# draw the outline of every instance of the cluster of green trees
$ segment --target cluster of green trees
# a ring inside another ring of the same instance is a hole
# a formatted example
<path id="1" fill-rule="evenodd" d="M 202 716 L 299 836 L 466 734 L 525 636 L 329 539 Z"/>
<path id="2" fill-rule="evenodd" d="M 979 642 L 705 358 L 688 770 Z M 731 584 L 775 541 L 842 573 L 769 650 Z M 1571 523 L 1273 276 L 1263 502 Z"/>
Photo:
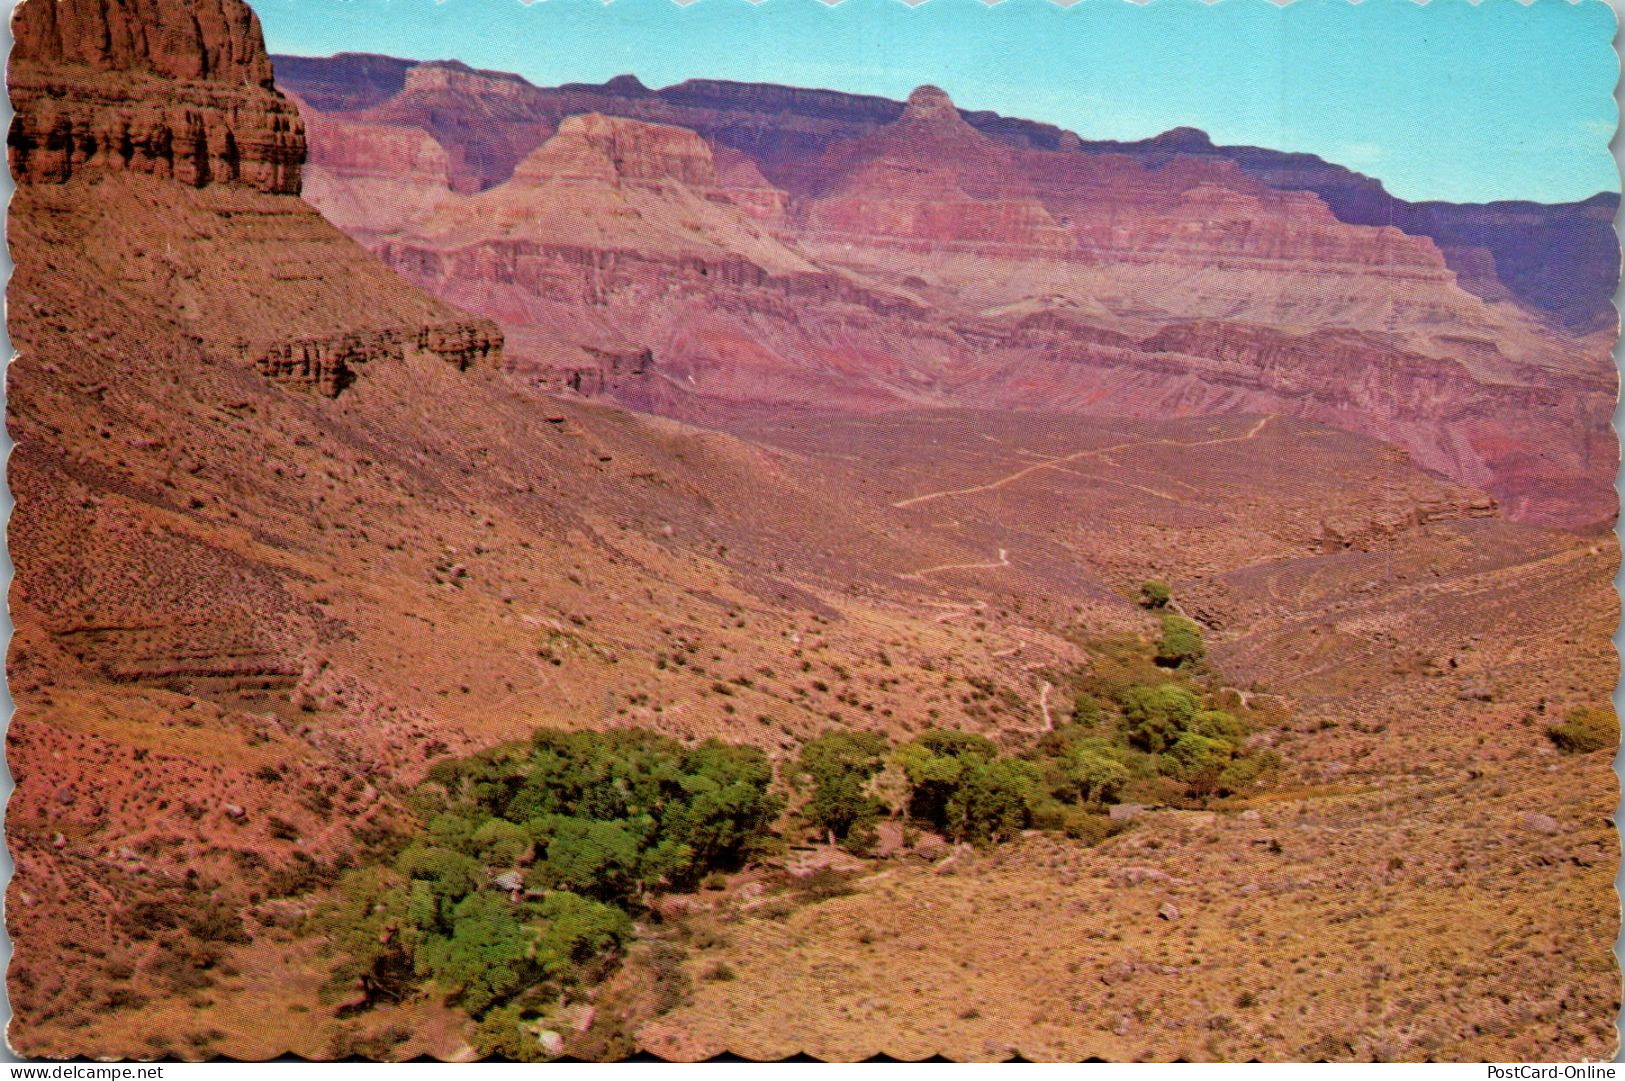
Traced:
<path id="1" fill-rule="evenodd" d="M 340 957 L 333 986 L 359 996 L 352 1007 L 433 989 L 478 1021 L 478 1050 L 511 1058 L 543 1058 L 536 1022 L 574 987 L 599 981 L 616 965 L 634 936 L 633 916 L 650 906 L 653 892 L 694 889 L 708 874 L 733 870 L 784 845 L 777 828 L 788 805 L 771 764 L 761 751 L 711 740 L 692 747 L 642 728 L 578 733 L 543 729 L 527 741 L 436 764 L 410 800 L 424 827 L 394 850 L 388 862 L 350 872 L 316 921 Z M 1241 792 L 1276 764 L 1272 755 L 1246 750 L 1252 711 L 1204 686 L 1202 631 L 1184 616 L 1164 613 L 1158 640 L 1132 638 L 1090 643 L 1092 662 L 1064 681 L 1075 697 L 1071 718 L 1025 749 L 1010 754 L 980 734 L 937 728 L 895 745 L 879 732 L 833 729 L 805 743 L 784 773 L 798 805 L 786 821 L 861 853 L 873 846 L 881 819 L 899 818 L 905 830 L 927 828 L 955 841 L 994 843 L 1031 828 L 1062 830 L 1075 837 L 1098 841 L 1116 830 L 1109 806 L 1129 800 L 1163 803 Z M 1162 590 L 1147 588 L 1148 608 L 1168 604 Z"/>
<path id="2" fill-rule="evenodd" d="M 1161 636 L 1149 646 L 1136 639 L 1097 643 L 1095 662 L 1072 678 L 1077 693 L 1072 717 L 1025 751 L 1008 755 L 982 735 L 936 728 L 896 747 L 878 733 L 832 730 L 804 744 L 792 777 L 806 797 L 798 812 L 812 829 L 860 854 L 874 844 L 876 824 L 884 817 L 901 817 L 906 825 L 930 828 L 951 840 L 981 843 L 1008 838 L 1027 828 L 1060 829 L 1076 837 L 1101 839 L 1113 829 L 1107 812 L 1112 804 L 1132 800 L 1162 803 L 1231 795 L 1248 789 L 1279 764 L 1272 752 L 1246 749 L 1252 723 L 1238 698 L 1224 699 L 1199 684 L 1205 645 L 1198 625 L 1181 615 L 1164 615 Z"/>
<path id="3" fill-rule="evenodd" d="M 593 733 L 541 730 L 527 743 L 437 764 L 415 797 L 427 828 L 388 864 L 349 873 L 318 923 L 343 959 L 333 973 L 335 988 L 359 990 L 367 1001 L 400 999 L 430 984 L 479 1021 L 485 1050 L 511 1057 L 543 1057 L 533 1039 L 520 1039 L 528 1021 L 572 986 L 594 982 L 612 967 L 633 935 L 632 913 L 651 889 L 687 889 L 711 872 L 736 868 L 773 841 L 772 827 L 784 803 L 771 789 L 772 768 L 761 751 L 710 741 L 691 748 L 652 732 L 632 729 Z"/>
<path id="4" fill-rule="evenodd" d="M 951 729 L 932 729 L 896 747 L 880 733 L 833 729 L 803 744 L 792 778 L 807 797 L 798 814 L 816 832 L 860 855 L 868 851 L 876 839 L 875 825 L 883 818 L 902 816 L 908 828 L 928 828 L 956 841 L 983 843 L 1007 839 L 1033 823 L 1033 808 L 1044 793 L 1040 766 L 1024 757 L 1001 754 L 995 744 L 983 736 Z"/>

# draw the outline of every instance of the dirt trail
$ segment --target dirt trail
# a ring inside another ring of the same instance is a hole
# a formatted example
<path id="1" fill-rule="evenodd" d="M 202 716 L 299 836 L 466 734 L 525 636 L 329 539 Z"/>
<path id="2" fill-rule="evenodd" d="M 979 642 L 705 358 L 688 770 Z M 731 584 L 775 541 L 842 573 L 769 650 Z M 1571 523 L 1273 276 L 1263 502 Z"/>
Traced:
<path id="1" fill-rule="evenodd" d="M 969 495 L 998 489 L 1038 471 L 1059 468 L 1065 463 L 1137 447 L 1161 445 L 1183 447 L 1193 447 L 1249 441 L 1257 437 L 1272 419 L 1273 415 L 1262 416 L 1245 434 L 1194 441 L 1182 441 L 1166 439 L 1141 440 L 1082 450 L 1061 457 L 1050 459 L 1031 465 L 993 481 L 964 488 L 942 490 L 912 497 L 892 503 L 892 507 L 900 509 L 952 496 Z"/>
<path id="2" fill-rule="evenodd" d="M 998 561 L 985 563 L 969 563 L 937 565 L 912 572 L 903 573 L 898 576 L 905 579 L 921 580 L 927 575 L 952 570 L 987 569 L 999 569 L 1011 566 L 1006 548 L 999 548 L 998 553 Z"/>

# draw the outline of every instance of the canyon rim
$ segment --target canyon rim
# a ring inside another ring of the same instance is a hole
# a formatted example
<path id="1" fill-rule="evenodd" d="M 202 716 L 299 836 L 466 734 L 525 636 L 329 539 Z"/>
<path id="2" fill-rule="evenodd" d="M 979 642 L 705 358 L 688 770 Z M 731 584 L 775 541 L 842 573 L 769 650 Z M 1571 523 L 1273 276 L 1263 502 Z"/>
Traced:
<path id="1" fill-rule="evenodd" d="M 1006 4 L 596 3 L 383 0 L 21 0 L 12 16 L 7 400 L 13 792 L 7 811 L 10 1045 L 21 1057 L 121 1059 L 751 1059 L 1567 1061 L 1617 1054 L 1616 593 L 1618 178 L 1611 163 L 1614 20 L 1604 3 L 1409 3 Z"/>

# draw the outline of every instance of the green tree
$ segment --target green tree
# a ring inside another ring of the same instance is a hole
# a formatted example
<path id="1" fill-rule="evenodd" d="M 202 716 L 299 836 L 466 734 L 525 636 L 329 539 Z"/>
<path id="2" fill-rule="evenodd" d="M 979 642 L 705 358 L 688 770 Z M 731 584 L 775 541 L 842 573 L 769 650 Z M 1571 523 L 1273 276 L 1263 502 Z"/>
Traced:
<path id="1" fill-rule="evenodd" d="M 1147 609 L 1162 609 L 1170 602 L 1172 595 L 1168 583 L 1160 579 L 1153 578 L 1143 582 L 1140 587 L 1140 604 Z"/>
<path id="2" fill-rule="evenodd" d="M 336 899 L 317 911 L 313 925 L 327 936 L 329 947 L 341 956 L 329 979 L 328 990 L 342 995 L 358 989 L 369 1004 L 383 1000 L 399 1001 L 407 997 L 417 985 L 413 959 L 424 932 L 411 911 L 411 882 L 390 868 L 375 866 L 351 871 L 339 881 Z"/>
<path id="3" fill-rule="evenodd" d="M 1226 740 L 1232 743 L 1239 743 L 1247 734 L 1247 726 L 1242 720 L 1225 710 L 1219 709 L 1203 709 L 1197 711 L 1191 721 L 1191 730 L 1208 737 Z"/>
<path id="4" fill-rule="evenodd" d="M 470 854 L 472 837 L 475 830 L 475 824 L 469 819 L 460 815 L 449 813 L 442 813 L 434 816 L 428 823 L 425 831 L 427 843 L 432 846 Z"/>
<path id="5" fill-rule="evenodd" d="M 730 746 L 711 739 L 686 752 L 680 786 L 682 798 L 667 806 L 661 820 L 660 839 L 676 846 L 687 846 L 693 856 L 689 868 L 674 868 L 674 885 L 689 885 L 711 870 L 736 868 L 769 838 L 773 822 L 783 808 L 782 798 L 770 790 L 773 772 L 764 754 L 756 748 Z"/>
<path id="6" fill-rule="evenodd" d="M 535 958 L 535 932 L 518 921 L 514 905 L 489 892 L 473 894 L 462 901 L 453 910 L 450 936 L 428 938 L 417 951 L 417 974 L 434 979 L 472 1016 L 481 1017 L 491 1006 L 501 1003 L 538 982 L 543 973 Z"/>
<path id="7" fill-rule="evenodd" d="M 1125 692 L 1121 703 L 1125 724 L 1125 733 L 1131 745 L 1151 753 L 1159 753 L 1167 749 L 1191 726 L 1200 705 L 1196 696 L 1176 683 L 1165 682 L 1155 685 L 1136 685 Z"/>
<path id="8" fill-rule="evenodd" d="M 1129 771 L 1110 745 L 1100 741 L 1081 741 L 1068 748 L 1060 763 L 1061 773 L 1074 797 L 1085 801 L 1104 804 L 1114 802 L 1131 777 Z"/>
<path id="9" fill-rule="evenodd" d="M 1183 616 L 1172 614 L 1162 616 L 1162 632 L 1156 648 L 1156 662 L 1166 667 L 1176 667 L 1197 662 L 1205 655 L 1205 645 L 1200 628 L 1195 622 Z"/>
<path id="10" fill-rule="evenodd" d="M 633 937 L 634 929 L 630 918 L 620 909 L 566 892 L 552 892 L 544 898 L 538 910 L 543 929 L 536 944 L 535 957 L 542 970 L 554 981 L 561 984 L 577 983 L 595 968 L 609 963 Z"/>
<path id="11" fill-rule="evenodd" d="M 442 917 L 449 913 L 452 906 L 481 886 L 486 878 L 485 867 L 474 859 L 452 850 L 419 842 L 409 846 L 396 858 L 395 869 L 412 880 L 425 883 L 428 892 L 434 899 Z"/>
<path id="12" fill-rule="evenodd" d="M 476 1028 L 472 1044 L 482 1059 L 499 1059 L 515 1062 L 531 1063 L 547 1061 L 553 1056 L 549 1056 L 539 1040 L 539 1026 L 524 1007 L 517 1003 L 491 1009 Z"/>
<path id="13" fill-rule="evenodd" d="M 1072 724 L 1088 727 L 1096 726 L 1103 720 L 1105 715 L 1098 701 L 1091 695 L 1087 693 L 1079 693 L 1075 699 L 1072 714 Z"/>
<path id="14" fill-rule="evenodd" d="M 1195 731 L 1186 731 L 1180 735 L 1168 749 L 1167 755 L 1176 765 L 1176 772 L 1182 779 L 1191 780 L 1210 777 L 1216 780 L 1219 771 L 1229 763 L 1235 752 L 1234 746 L 1225 740 L 1203 735 Z"/>
<path id="15" fill-rule="evenodd" d="M 633 892 L 639 880 L 640 858 L 639 833 L 619 822 L 610 822 L 556 815 L 546 849 L 545 859 L 534 868 L 528 880 L 547 888 L 563 889 L 607 901 L 625 899 Z"/>
<path id="16" fill-rule="evenodd" d="M 1040 772 L 1034 764 L 1010 757 L 1000 757 L 990 760 L 971 760 L 962 782 L 947 804 L 947 835 L 951 839 L 980 843 L 1011 838 L 1029 824 L 1031 807 L 1040 795 Z"/>
<path id="17" fill-rule="evenodd" d="M 909 815 L 929 823 L 950 839 L 978 842 L 1011 836 L 1029 822 L 1032 805 L 1041 797 L 1040 771 L 1034 764 L 998 755 L 994 744 L 982 737 L 955 730 L 930 730 L 897 750 L 897 758 L 910 785 Z"/>
<path id="18" fill-rule="evenodd" d="M 524 826 L 499 818 L 492 818 L 480 826 L 470 837 L 470 846 L 476 856 L 490 866 L 510 866 L 522 862 L 532 849 L 530 836 Z"/>
<path id="19" fill-rule="evenodd" d="M 861 849 L 869 842 L 871 826 L 886 812 L 885 805 L 870 792 L 871 780 L 882 771 L 890 745 L 883 735 L 865 731 L 830 730 L 803 745 L 797 762 L 797 777 L 810 780 L 812 791 L 803 812 L 814 825 L 828 833 L 832 841 L 855 841 Z"/>

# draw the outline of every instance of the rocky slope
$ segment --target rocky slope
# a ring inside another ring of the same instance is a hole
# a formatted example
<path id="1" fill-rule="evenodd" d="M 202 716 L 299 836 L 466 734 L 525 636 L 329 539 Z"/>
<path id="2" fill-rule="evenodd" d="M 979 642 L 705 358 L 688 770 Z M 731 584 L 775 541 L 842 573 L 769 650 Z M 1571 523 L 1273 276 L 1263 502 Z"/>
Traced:
<path id="1" fill-rule="evenodd" d="M 1584 526 L 1613 515 L 1611 414 L 1615 383 L 1603 337 L 1570 338 L 1499 276 L 1505 247 L 1534 230 L 1583 277 L 1587 234 L 1508 207 L 1423 209 L 1395 221 L 1451 222 L 1442 249 L 1425 230 L 1350 222 L 1378 214 L 1380 185 L 1364 184 L 1358 215 L 1347 182 L 1324 200 L 1314 187 L 1329 175 L 1306 160 L 1270 174 L 1265 152 L 1226 155 L 1197 132 L 1107 149 L 956 108 L 942 91 L 924 87 L 903 105 L 821 92 L 696 83 L 654 92 L 631 80 L 545 90 L 513 77 L 446 64 L 399 67 L 355 57 L 295 63 L 285 81 L 313 87 L 340 112 L 309 114 L 318 148 L 311 197 L 326 214 L 418 284 L 504 324 L 513 363 L 541 385 L 607 394 L 626 404 L 717 424 L 749 408 L 870 410 L 927 405 L 997 405 L 1143 416 L 1243 410 L 1293 413 L 1399 441 L 1425 466 L 1492 489 L 1512 516 Z M 386 150 L 367 163 L 367 146 L 429 138 L 446 156 Z M 614 145 L 588 146 L 579 109 Z M 750 117 L 777 141 L 749 135 Z M 434 159 L 433 178 L 409 163 Z"/>

